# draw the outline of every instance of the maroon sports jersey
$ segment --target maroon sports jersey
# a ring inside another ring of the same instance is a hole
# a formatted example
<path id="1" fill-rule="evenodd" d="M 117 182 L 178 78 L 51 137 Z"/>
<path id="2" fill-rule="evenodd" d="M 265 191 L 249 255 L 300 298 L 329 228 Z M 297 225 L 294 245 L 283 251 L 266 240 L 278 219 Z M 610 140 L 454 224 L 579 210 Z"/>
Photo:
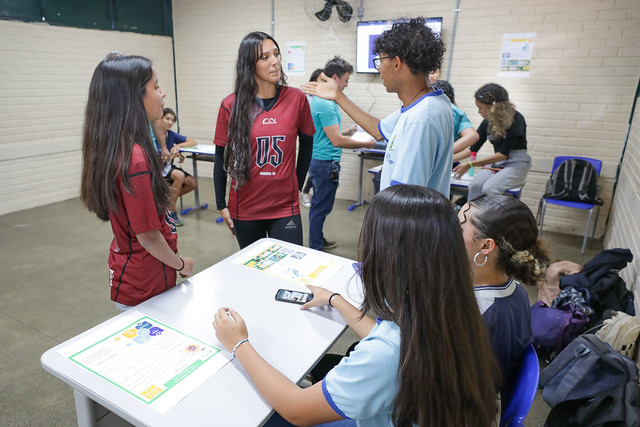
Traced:
<path id="1" fill-rule="evenodd" d="M 314 134 L 315 130 L 308 102 L 303 92 L 296 88 L 282 87 L 277 103 L 268 111 L 262 111 L 256 116 L 251 132 L 251 167 L 249 180 L 237 192 L 232 178 L 228 207 L 231 217 L 241 221 L 280 218 L 299 214 L 298 183 L 296 173 L 296 147 L 298 131 L 309 136 Z M 214 143 L 220 146 L 226 146 L 228 122 L 235 97 L 232 93 L 223 100 L 218 115 Z"/>
<path id="2" fill-rule="evenodd" d="M 114 237 L 110 247 L 110 252 L 108 261 L 112 300 L 125 305 L 136 305 L 176 285 L 176 271 L 158 260 L 145 250 L 137 239 L 135 234 L 155 230 L 160 231 L 172 250 L 177 253 L 177 235 L 174 223 L 167 215 L 158 215 L 151 186 L 151 167 L 145 152 L 139 145 L 134 143 L 129 171 L 133 195 L 126 191 L 119 176 L 117 180 L 121 197 L 118 201 L 118 212 L 109 211 L 111 225 Z"/>

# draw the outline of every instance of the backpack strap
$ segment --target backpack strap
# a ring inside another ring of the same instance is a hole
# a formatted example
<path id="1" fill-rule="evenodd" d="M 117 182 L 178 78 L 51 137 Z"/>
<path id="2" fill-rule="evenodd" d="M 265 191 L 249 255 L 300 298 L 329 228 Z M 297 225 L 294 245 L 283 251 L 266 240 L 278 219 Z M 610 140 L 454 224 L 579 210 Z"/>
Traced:
<path id="1" fill-rule="evenodd" d="M 588 187 L 591 180 L 592 176 L 595 172 L 593 167 L 590 162 L 584 160 L 585 164 L 582 170 L 582 174 L 578 188 L 578 195 L 581 200 L 588 200 Z"/>

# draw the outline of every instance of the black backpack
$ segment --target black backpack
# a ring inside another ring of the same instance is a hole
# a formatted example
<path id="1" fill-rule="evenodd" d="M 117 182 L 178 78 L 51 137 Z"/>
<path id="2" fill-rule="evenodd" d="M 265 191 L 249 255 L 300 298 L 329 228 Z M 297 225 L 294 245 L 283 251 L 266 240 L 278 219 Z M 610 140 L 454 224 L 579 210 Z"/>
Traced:
<path id="1" fill-rule="evenodd" d="M 567 159 L 560 164 L 553 172 L 546 184 L 544 197 L 558 199 L 602 205 L 603 201 L 599 197 L 599 189 L 597 185 L 598 176 L 594 167 L 589 161 L 582 159 Z"/>

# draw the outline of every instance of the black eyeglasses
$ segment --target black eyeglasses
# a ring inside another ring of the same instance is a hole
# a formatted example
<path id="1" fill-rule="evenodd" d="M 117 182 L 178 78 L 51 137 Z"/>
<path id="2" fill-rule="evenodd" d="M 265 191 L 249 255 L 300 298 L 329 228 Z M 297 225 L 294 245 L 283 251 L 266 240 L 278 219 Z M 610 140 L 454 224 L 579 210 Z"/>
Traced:
<path id="1" fill-rule="evenodd" d="M 392 58 L 395 56 L 386 56 L 382 57 L 377 57 L 373 59 L 373 65 L 376 70 L 379 70 L 381 60 L 384 59 Z"/>

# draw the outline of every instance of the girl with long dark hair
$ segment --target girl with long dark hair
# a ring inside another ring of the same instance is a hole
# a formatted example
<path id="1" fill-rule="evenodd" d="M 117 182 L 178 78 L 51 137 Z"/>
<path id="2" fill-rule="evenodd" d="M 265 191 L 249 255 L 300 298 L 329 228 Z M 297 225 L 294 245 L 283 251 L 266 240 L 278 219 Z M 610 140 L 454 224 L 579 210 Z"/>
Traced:
<path id="1" fill-rule="evenodd" d="M 320 287 L 308 286 L 315 296 L 303 309 L 329 304 L 336 309 L 361 340 L 352 352 L 330 371 L 322 381 L 302 390 L 263 360 L 251 344 L 245 322 L 236 311 L 220 308 L 213 319 L 218 340 L 235 355 L 268 403 L 289 422 L 298 425 L 308 425 L 354 418 L 360 425 L 433 426 L 489 426 L 497 417 L 498 368 L 473 293 L 470 270 L 460 226 L 453 207 L 445 196 L 425 187 L 398 184 L 381 191 L 374 197 L 365 217 L 359 240 L 358 258 L 361 263 L 360 273 L 364 287 L 364 306 L 359 310 L 339 295 Z M 376 321 L 364 314 L 369 311 L 377 313 Z"/>
<path id="2" fill-rule="evenodd" d="M 235 92 L 224 99 L 219 110 L 214 141 L 216 145 L 216 161 L 214 167 L 214 185 L 216 196 L 216 205 L 229 229 L 235 234 L 241 248 L 267 236 L 302 245 L 303 238 L 299 204 L 299 194 L 308 169 L 312 153 L 314 128 L 308 102 L 302 91 L 286 86 L 286 78 L 281 68 L 281 53 L 277 42 L 268 34 L 261 32 L 252 32 L 243 38 L 240 45 L 236 67 Z M 227 174 L 232 178 L 228 206 L 226 200 Z M 300 142 L 296 163 L 296 142 L 299 137 Z"/>
<path id="3" fill-rule="evenodd" d="M 523 352 L 533 340 L 531 325 L 529 300 L 526 292 L 519 283 L 535 286 L 544 278 L 549 261 L 549 254 L 542 241 L 538 239 L 538 230 L 536 220 L 528 207 L 521 201 L 507 195 L 483 195 L 464 204 L 459 213 L 459 218 L 463 231 L 463 235 L 472 271 L 474 291 L 484 321 L 487 326 L 495 354 L 502 370 L 503 383 L 501 387 L 502 402 L 509 402 L 522 361 Z"/>
<path id="4" fill-rule="evenodd" d="M 81 189 L 81 198 L 86 207 L 103 221 L 110 221 L 114 236 L 108 260 L 111 297 L 119 309 L 125 310 L 176 285 L 176 271 L 185 277 L 191 274 L 194 262 L 189 258 L 179 258 L 177 250 L 177 236 L 174 222 L 168 217 L 169 189 L 162 176 L 160 160 L 151 138 L 149 122 L 162 118 L 164 92 L 160 87 L 150 60 L 141 56 L 129 56 L 113 53 L 100 62 L 95 70 L 90 84 L 83 131 L 83 165 Z"/>
<path id="5" fill-rule="evenodd" d="M 475 167 L 475 174 L 469 185 L 468 201 L 482 194 L 501 194 L 510 189 L 522 185 L 525 181 L 531 165 L 531 159 L 527 152 L 526 123 L 523 116 L 510 101 L 508 91 L 503 87 L 493 82 L 482 86 L 475 93 L 475 101 L 479 113 L 484 119 L 478 129 L 479 140 L 470 147 L 454 155 L 454 161 L 461 161 L 455 169 L 457 178 L 463 176 L 471 167 Z M 462 160 L 469 157 L 472 152 L 478 152 L 487 140 L 493 145 L 494 154 L 484 158 L 468 162 Z"/>

